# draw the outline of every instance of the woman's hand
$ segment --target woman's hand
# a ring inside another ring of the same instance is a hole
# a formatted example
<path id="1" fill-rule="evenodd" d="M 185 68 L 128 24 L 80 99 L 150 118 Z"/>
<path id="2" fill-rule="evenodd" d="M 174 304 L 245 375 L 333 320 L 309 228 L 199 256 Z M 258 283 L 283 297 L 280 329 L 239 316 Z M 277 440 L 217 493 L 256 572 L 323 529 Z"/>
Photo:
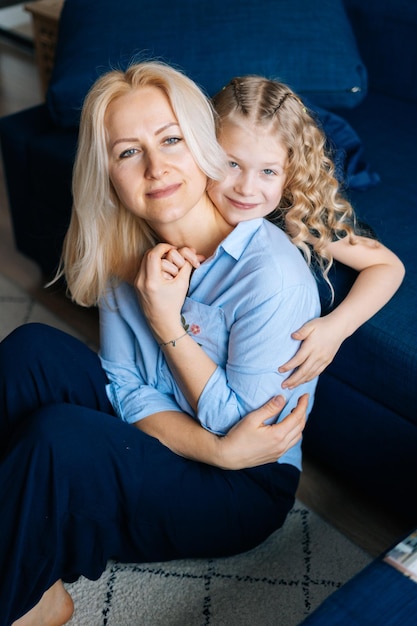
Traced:
<path id="1" fill-rule="evenodd" d="M 205 259 L 204 256 L 197 254 L 194 248 L 182 247 L 184 248 L 172 248 L 167 252 L 162 260 L 162 276 L 168 280 L 175 278 L 178 274 L 179 270 L 183 267 L 187 260 L 195 270 Z"/>
<path id="2" fill-rule="evenodd" d="M 282 387 L 292 389 L 303 383 L 310 381 L 321 373 L 329 364 L 333 359 L 346 336 L 343 331 L 335 321 L 331 315 L 325 317 L 313 319 L 291 335 L 294 339 L 302 341 L 302 343 L 294 357 L 277 369 L 281 374 L 289 371 L 295 369 L 291 376 L 283 382 Z"/>
<path id="3" fill-rule="evenodd" d="M 272 424 L 264 424 L 267 420 L 281 412 L 285 405 L 285 400 L 282 395 L 273 398 L 260 408 L 250 413 L 237 424 L 223 437 L 219 439 L 221 450 L 221 460 L 218 464 L 225 469 L 240 469 L 257 466 L 276 461 L 300 440 L 306 423 L 306 418 L 309 394 L 304 394 L 298 400 L 297 406 L 280 422 Z"/>
<path id="4" fill-rule="evenodd" d="M 198 267 L 202 258 L 192 248 L 183 248 L 179 250 L 170 244 L 160 243 L 150 250 L 144 255 L 135 283 L 141 305 L 144 313 L 157 338 L 163 340 L 177 336 L 183 331 L 180 320 L 181 310 L 188 290 L 190 277 L 193 268 Z"/>
<path id="5" fill-rule="evenodd" d="M 262 465 L 267 463 L 274 462 L 301 439 L 302 432 L 305 426 L 308 403 L 308 394 L 303 394 L 293 411 L 280 422 L 269 425 L 264 423 L 277 416 L 285 406 L 284 396 L 276 396 L 260 408 L 248 414 L 224 436 L 219 436 L 206 430 L 194 419 L 187 414 L 175 411 L 160 412 L 149 416 L 135 423 L 136 428 L 156 438 L 163 444 L 177 454 L 186 458 L 225 469 L 235 470 Z"/>

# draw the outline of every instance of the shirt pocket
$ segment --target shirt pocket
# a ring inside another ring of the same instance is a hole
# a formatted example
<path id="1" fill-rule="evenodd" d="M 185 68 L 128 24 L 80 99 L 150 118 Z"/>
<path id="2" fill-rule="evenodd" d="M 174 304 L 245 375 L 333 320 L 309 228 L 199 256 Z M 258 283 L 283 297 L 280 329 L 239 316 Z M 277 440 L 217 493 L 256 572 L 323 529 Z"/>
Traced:
<path id="1" fill-rule="evenodd" d="M 221 308 L 211 305 L 204 304 L 187 297 L 182 310 L 182 321 L 184 328 L 203 349 L 210 358 L 218 365 L 224 369 L 227 361 L 229 330 L 227 327 L 224 312 Z"/>

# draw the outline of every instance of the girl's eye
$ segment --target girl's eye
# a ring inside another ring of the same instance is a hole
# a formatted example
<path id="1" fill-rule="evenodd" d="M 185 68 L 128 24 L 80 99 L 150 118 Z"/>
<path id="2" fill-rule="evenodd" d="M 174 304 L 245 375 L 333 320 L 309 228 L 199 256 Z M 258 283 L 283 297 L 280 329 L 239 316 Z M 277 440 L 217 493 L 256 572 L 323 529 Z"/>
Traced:
<path id="1" fill-rule="evenodd" d="M 228 163 L 229 167 L 230 167 L 234 169 L 235 169 L 239 167 L 238 163 L 237 163 L 233 161 L 229 161 Z"/>
<path id="2" fill-rule="evenodd" d="M 137 149 L 133 148 L 129 148 L 131 149 L 124 150 L 119 156 L 120 159 L 123 159 L 128 158 L 132 156 L 137 153 Z"/>
<path id="3" fill-rule="evenodd" d="M 268 176 L 272 176 L 276 174 L 275 173 L 272 169 L 267 168 L 263 170 L 263 173 Z"/>

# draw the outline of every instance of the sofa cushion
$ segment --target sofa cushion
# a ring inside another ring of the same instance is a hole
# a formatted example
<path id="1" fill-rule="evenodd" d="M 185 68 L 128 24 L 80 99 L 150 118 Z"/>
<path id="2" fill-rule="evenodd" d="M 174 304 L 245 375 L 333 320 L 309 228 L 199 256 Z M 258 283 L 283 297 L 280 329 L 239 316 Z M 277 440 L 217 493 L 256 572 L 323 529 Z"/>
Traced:
<path id="1" fill-rule="evenodd" d="M 134 59 L 159 58 L 182 69 L 211 96 L 235 75 L 254 73 L 281 79 L 322 107 L 352 108 L 360 102 L 366 93 L 367 77 L 342 0 L 321 0 L 320 4 L 307 0 L 238 0 L 226 2 L 222 0 L 164 0 L 148 3 L 137 0 L 125 0 L 122 4 L 113 0 L 66 0 L 61 16 L 54 69 L 47 97 L 48 106 L 55 123 L 62 126 L 77 125 L 83 100 L 88 89 L 98 76 L 113 67 L 124 67 Z"/>
<path id="2" fill-rule="evenodd" d="M 417 56 L 416 36 L 417 30 L 417 3 L 411 0 L 344 0 L 348 14 L 353 25 L 357 39 L 358 46 L 368 71 L 369 79 L 369 89 L 388 96 L 395 94 L 396 98 L 407 100 L 417 103 L 417 82 L 416 78 Z"/>
<path id="3" fill-rule="evenodd" d="M 416 238 L 417 186 L 415 172 L 415 147 L 417 143 L 417 126 L 409 121 L 417 118 L 417 104 L 378 94 L 370 94 L 357 109 L 348 112 L 349 121 L 355 126 L 363 139 L 366 150 L 365 154 L 376 168 L 381 178 L 380 184 L 363 193 L 351 192 L 350 197 L 356 210 L 364 221 L 372 227 L 382 242 L 399 255 L 407 270 L 404 280 L 396 295 L 365 325 L 366 331 L 362 337 L 363 328 L 345 342 L 343 355 L 328 368 L 332 374 L 353 386 L 359 387 L 360 391 L 417 425 L 417 336 L 416 313 L 417 309 L 416 266 Z"/>
<path id="4" fill-rule="evenodd" d="M 75 129 L 57 128 L 52 122 L 45 105 L 41 104 L 15 113 L 0 119 L 0 138 L 15 242 L 20 252 L 37 262 L 46 278 L 51 278 L 56 272 L 62 247 L 62 242 L 68 226 L 72 203 L 71 185 L 72 171 L 77 141 L 77 133 Z"/>
<path id="5" fill-rule="evenodd" d="M 336 176 L 344 190 L 364 191 L 378 184 L 380 180 L 379 173 L 373 170 L 373 164 L 367 162 L 364 158 L 364 149 L 363 142 L 354 128 L 341 116 L 317 106 L 305 99 L 304 101 L 327 137 L 327 144 L 336 168 Z"/>

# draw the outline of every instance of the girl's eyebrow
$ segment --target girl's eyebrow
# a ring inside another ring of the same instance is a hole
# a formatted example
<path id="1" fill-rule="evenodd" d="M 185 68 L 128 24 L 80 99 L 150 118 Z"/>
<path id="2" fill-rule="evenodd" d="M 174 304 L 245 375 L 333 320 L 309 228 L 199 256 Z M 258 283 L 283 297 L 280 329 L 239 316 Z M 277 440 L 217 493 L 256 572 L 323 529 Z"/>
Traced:
<path id="1" fill-rule="evenodd" d="M 122 143 L 129 143 L 138 142 L 140 138 L 134 137 L 129 137 L 125 138 L 120 138 L 116 140 L 113 142 L 111 147 L 114 148 L 117 144 Z M 175 126 L 179 127 L 179 124 L 176 122 L 171 122 L 164 125 L 156 131 L 155 131 L 154 135 L 157 136 L 162 133 L 169 128 L 173 126 Z"/>
<path id="2" fill-rule="evenodd" d="M 256 165 L 252 165 L 250 159 L 247 160 L 243 158 L 235 156 L 227 152 L 227 158 L 231 161 L 235 161 L 244 165 L 263 169 L 272 168 L 276 167 L 283 168 L 284 166 L 281 161 L 266 162 Z"/>

